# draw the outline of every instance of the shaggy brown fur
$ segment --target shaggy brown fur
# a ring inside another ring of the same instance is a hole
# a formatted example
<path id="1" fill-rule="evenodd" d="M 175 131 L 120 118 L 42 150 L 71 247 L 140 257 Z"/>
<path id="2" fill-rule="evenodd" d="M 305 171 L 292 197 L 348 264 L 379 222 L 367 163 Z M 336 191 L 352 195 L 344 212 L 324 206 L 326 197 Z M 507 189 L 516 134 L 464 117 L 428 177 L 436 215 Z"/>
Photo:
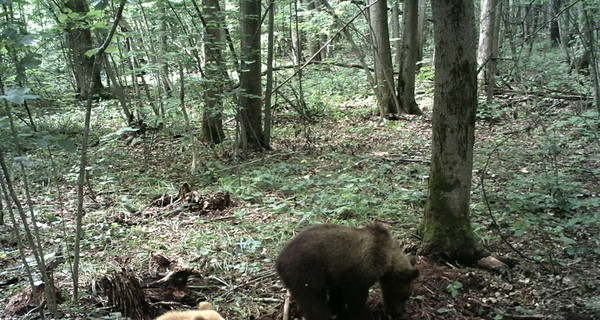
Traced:
<path id="1" fill-rule="evenodd" d="M 171 311 L 164 314 L 155 319 L 157 320 L 224 320 L 224 318 L 220 316 L 220 314 L 216 312 L 210 303 L 206 302 L 201 302 L 198 306 L 198 310 L 176 311 Z"/>
<path id="2" fill-rule="evenodd" d="M 288 243 L 280 254 L 276 262 L 276 267 L 278 274 L 297 302 L 306 320 L 328 320 L 332 314 L 337 315 L 339 319 L 365 320 L 365 307 L 369 289 L 376 282 L 380 281 L 386 311 L 389 315 L 398 316 L 403 312 L 404 302 L 410 297 L 413 281 L 418 275 L 418 271 L 414 266 L 415 261 L 407 256 L 391 236 L 388 230 L 381 225 L 376 224 L 361 228 L 356 228 L 328 224 L 314 226 L 303 231 Z"/>

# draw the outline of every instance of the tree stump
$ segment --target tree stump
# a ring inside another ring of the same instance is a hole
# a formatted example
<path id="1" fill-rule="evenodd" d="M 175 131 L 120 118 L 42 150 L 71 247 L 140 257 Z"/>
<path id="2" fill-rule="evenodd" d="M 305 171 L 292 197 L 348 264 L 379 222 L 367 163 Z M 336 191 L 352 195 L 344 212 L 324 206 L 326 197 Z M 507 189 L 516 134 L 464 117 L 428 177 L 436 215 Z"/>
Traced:
<path id="1" fill-rule="evenodd" d="M 139 319 L 141 320 L 150 319 L 149 315 L 151 314 L 149 305 L 145 298 L 146 296 L 142 288 L 142 283 L 134 273 L 124 268 L 119 271 L 115 271 L 112 275 L 108 275 L 101 279 L 100 283 L 108 298 L 108 304 L 113 306 L 124 315 L 133 319 Z"/>

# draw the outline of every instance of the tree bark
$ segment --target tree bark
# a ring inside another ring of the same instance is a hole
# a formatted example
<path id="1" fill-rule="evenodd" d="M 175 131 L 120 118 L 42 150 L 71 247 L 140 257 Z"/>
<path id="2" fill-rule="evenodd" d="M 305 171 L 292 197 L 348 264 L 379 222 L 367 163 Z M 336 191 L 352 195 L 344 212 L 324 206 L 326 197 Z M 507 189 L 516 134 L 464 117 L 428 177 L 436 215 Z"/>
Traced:
<path id="1" fill-rule="evenodd" d="M 205 63 L 204 69 L 206 80 L 203 94 L 204 98 L 204 106 L 202 124 L 202 141 L 217 144 L 221 143 L 225 137 L 222 118 L 223 102 L 222 94 L 226 79 L 226 73 L 224 69 L 224 62 L 222 56 L 222 48 L 224 45 L 224 37 L 222 15 L 220 11 L 219 0 L 203 0 L 203 16 L 205 20 L 205 41 L 204 45 Z"/>
<path id="2" fill-rule="evenodd" d="M 391 16 L 392 33 L 393 43 L 394 55 L 394 59 L 393 61 L 394 65 L 399 67 L 402 62 L 402 42 L 400 36 L 400 24 L 399 20 L 400 12 L 398 1 L 394 1 L 392 7 L 391 11 L 392 17 Z"/>
<path id="3" fill-rule="evenodd" d="M 313 57 L 312 61 L 322 61 L 323 59 L 324 52 L 319 50 L 321 46 L 322 34 L 320 33 L 315 33 L 317 34 L 307 35 L 309 54 L 310 57 Z M 318 13 L 320 10 L 320 2 L 317 0 L 308 0 L 307 7 L 308 11 L 312 13 Z"/>
<path id="4" fill-rule="evenodd" d="M 303 36 L 302 32 L 299 27 L 299 24 L 301 24 L 300 11 L 298 8 L 298 2 L 302 0 L 294 0 L 294 14 L 293 16 L 294 20 L 293 25 L 291 28 L 291 35 L 292 57 L 293 62 L 297 65 L 300 65 L 304 59 L 303 57 L 304 45 Z"/>
<path id="5" fill-rule="evenodd" d="M 168 32 L 167 19 L 166 9 L 165 4 L 161 2 L 159 7 L 161 18 L 159 24 L 160 35 L 159 39 L 160 43 L 160 52 L 163 54 L 159 57 L 160 69 L 160 79 L 163 91 L 167 97 L 172 97 L 172 84 L 170 80 L 170 71 L 169 62 L 166 56 L 169 52 L 169 39 L 167 36 Z"/>
<path id="6" fill-rule="evenodd" d="M 400 72 L 398 80 L 398 93 L 400 104 L 400 108 L 403 113 L 422 115 L 422 112 L 419 108 L 415 100 L 415 77 L 418 52 L 418 39 L 417 35 L 418 19 L 418 0 L 404 0 L 403 15 L 402 56 L 403 60 L 400 66 Z"/>
<path id="7" fill-rule="evenodd" d="M 381 118 L 397 119 L 399 111 L 399 105 L 395 91 L 393 75 L 393 69 L 389 36 L 387 12 L 387 0 L 368 0 L 372 5 L 368 10 L 374 49 L 375 79 L 376 83 L 375 92 Z"/>
<path id="8" fill-rule="evenodd" d="M 93 70 L 93 59 L 85 55 L 86 52 L 94 47 L 90 29 L 86 25 L 82 26 L 80 21 L 67 22 L 66 32 L 67 44 L 69 48 L 69 52 L 71 59 L 71 65 L 76 84 L 77 95 L 80 100 L 87 100 L 88 94 L 88 84 L 91 80 L 93 84 L 89 93 L 93 96 L 101 93 L 103 88 L 100 76 L 100 70 Z M 84 0 L 69 0 L 65 2 L 65 8 L 75 13 L 78 13 L 81 17 L 85 17 L 89 10 L 88 3 Z"/>
<path id="9" fill-rule="evenodd" d="M 274 30 L 275 0 L 270 0 L 270 4 L 268 7 L 268 16 L 267 21 L 268 25 L 267 56 L 266 67 L 267 65 L 266 75 L 266 79 L 265 100 L 264 98 L 265 107 L 264 130 L 265 142 L 268 146 L 270 144 L 272 121 L 271 123 L 272 115 L 272 103 L 273 85 L 274 81 L 273 76 L 274 50 Z"/>
<path id="10" fill-rule="evenodd" d="M 444 258 L 474 263 L 480 254 L 477 240 L 470 224 L 469 211 L 473 158 L 475 115 L 477 104 L 476 53 L 476 39 L 473 0 L 458 0 L 452 1 L 432 0 L 434 26 L 435 60 L 434 103 L 432 124 L 433 128 L 432 153 L 429 184 L 429 193 L 423 219 L 419 227 L 419 231 L 427 248 L 431 253 L 440 255 Z"/>
<path id="11" fill-rule="evenodd" d="M 265 139 L 262 124 L 262 118 L 261 101 L 262 97 L 261 76 L 260 29 L 261 5 L 261 0 L 241 0 L 240 8 L 241 18 L 240 26 L 241 36 L 241 61 L 240 88 L 242 92 L 240 95 L 240 108 L 239 113 L 240 129 L 240 145 L 243 150 L 261 150 L 268 149 Z"/>
<path id="12" fill-rule="evenodd" d="M 584 37 L 586 44 L 584 44 L 585 50 L 588 51 L 590 63 L 589 62 L 590 74 L 594 89 L 594 103 L 598 112 L 600 113 L 600 70 L 598 69 L 597 42 L 595 34 L 598 30 L 597 21 L 593 17 L 597 17 L 600 10 L 598 7 L 593 7 L 584 3 L 583 9 L 583 13 L 585 24 L 584 32 Z"/>
<path id="13" fill-rule="evenodd" d="M 493 76 L 495 71 L 494 68 L 494 58 L 495 36 L 494 36 L 496 20 L 498 0 L 483 0 L 481 3 L 480 28 L 478 49 L 477 54 L 477 62 L 481 70 L 478 74 L 479 83 L 487 86 L 487 98 L 488 102 L 492 102 L 494 82 Z"/>
<path id="14" fill-rule="evenodd" d="M 551 8 L 551 14 L 552 16 L 550 22 L 550 37 L 551 43 L 553 47 L 557 47 L 561 42 L 561 40 L 558 16 L 562 6 L 562 0 L 552 0 L 550 4 Z"/>
<path id="15" fill-rule="evenodd" d="M 419 0 L 418 26 L 417 29 L 417 61 L 423 60 L 423 47 L 427 40 L 426 35 L 426 31 L 427 29 L 425 23 L 426 22 L 427 8 L 426 0 Z M 421 63 L 417 63 L 417 69 L 420 69 Z"/>

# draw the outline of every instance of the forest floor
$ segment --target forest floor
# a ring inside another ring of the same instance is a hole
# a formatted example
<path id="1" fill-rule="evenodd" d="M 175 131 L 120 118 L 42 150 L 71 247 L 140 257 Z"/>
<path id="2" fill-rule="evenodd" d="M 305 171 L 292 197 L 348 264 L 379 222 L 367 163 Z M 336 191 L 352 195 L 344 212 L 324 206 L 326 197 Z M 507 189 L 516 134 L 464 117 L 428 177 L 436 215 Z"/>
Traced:
<path id="1" fill-rule="evenodd" d="M 200 149 L 198 173 L 190 175 L 191 150 L 185 137 L 173 127 L 140 135 L 125 133 L 96 139 L 91 161 L 95 169 L 86 196 L 80 284 L 83 304 L 63 314 L 66 319 L 119 319 L 119 313 L 109 302 L 101 280 L 126 268 L 153 285 L 171 269 L 185 269 L 193 272 L 184 286 L 160 296 L 148 302 L 164 309 L 192 308 L 198 300 L 209 300 L 226 319 L 282 319 L 286 291 L 274 272 L 273 262 L 281 248 L 294 234 L 311 224 L 325 222 L 358 226 L 374 221 L 387 225 L 408 250 L 419 257 L 417 265 L 421 272 L 406 308 L 405 319 L 600 319 L 600 139 L 599 120 L 575 102 L 522 95 L 505 95 L 495 107 L 479 111 L 471 208 L 473 227 L 486 249 L 510 263 L 509 273 L 499 274 L 449 261 L 436 261 L 419 254 L 419 239 L 415 234 L 426 198 L 430 148 L 431 118 L 406 116 L 397 121 L 384 121 L 371 114 L 372 108 L 359 104 L 345 106 L 334 114 L 320 115 L 314 123 L 303 122 L 291 111 L 280 110 L 276 118 L 272 152 L 242 155 L 231 145 Z M 33 203 L 40 211 L 40 225 L 48 253 L 65 252 L 65 243 L 72 243 L 76 190 L 66 174 L 63 185 L 49 187 L 48 195 L 59 190 L 60 196 L 34 196 Z M 6 309 L 10 299 L 28 286 L 9 224 L 0 226 L 2 252 L 0 256 L 0 308 Z M 56 286 L 66 295 L 73 291 L 68 262 L 55 269 Z M 385 319 L 381 300 L 375 287 L 369 298 L 370 319 Z M 289 319 L 301 318 L 292 301 Z M 0 314 L 0 319 L 24 318 L 20 315 Z M 43 190 L 43 181 L 31 181 Z M 38 313 L 30 312 L 27 317 L 35 318 Z"/>

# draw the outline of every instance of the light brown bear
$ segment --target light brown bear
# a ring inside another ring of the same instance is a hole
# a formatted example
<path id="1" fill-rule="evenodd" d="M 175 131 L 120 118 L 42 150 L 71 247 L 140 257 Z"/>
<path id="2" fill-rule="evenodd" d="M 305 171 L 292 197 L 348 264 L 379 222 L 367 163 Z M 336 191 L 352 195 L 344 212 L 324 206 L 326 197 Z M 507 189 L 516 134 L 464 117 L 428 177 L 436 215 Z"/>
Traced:
<path id="1" fill-rule="evenodd" d="M 412 282 L 420 274 L 414 266 L 416 260 L 406 255 L 384 226 L 375 224 L 362 228 L 355 228 L 337 225 L 327 224 L 311 227 L 301 232 L 284 247 L 276 262 L 276 269 L 280 277 L 298 304 L 305 320 L 328 320 L 333 314 L 339 319 L 366 320 L 366 302 L 370 287 L 379 281 L 382 291 L 386 314 L 397 317 L 402 315 L 405 301 L 409 298 L 412 288 Z"/>
<path id="2" fill-rule="evenodd" d="M 164 314 L 155 319 L 157 320 L 225 320 L 220 314 L 216 312 L 211 304 L 207 302 L 201 302 L 198 306 L 198 310 L 176 311 L 171 311 Z"/>

